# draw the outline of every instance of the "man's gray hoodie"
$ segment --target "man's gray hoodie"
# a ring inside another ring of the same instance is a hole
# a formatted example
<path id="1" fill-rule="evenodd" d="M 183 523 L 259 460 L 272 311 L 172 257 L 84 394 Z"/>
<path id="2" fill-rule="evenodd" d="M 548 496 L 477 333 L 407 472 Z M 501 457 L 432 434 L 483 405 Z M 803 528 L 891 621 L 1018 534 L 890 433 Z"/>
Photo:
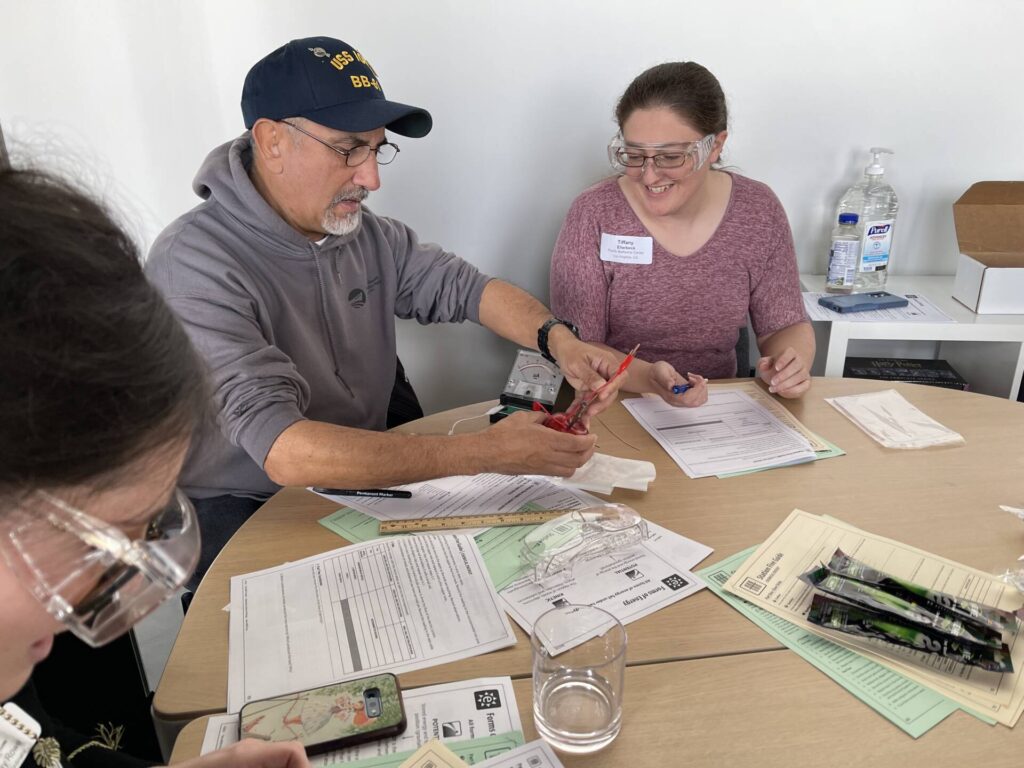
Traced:
<path id="1" fill-rule="evenodd" d="M 250 138 L 248 133 L 211 151 L 192 184 L 203 202 L 166 228 L 152 246 L 145 271 L 173 307 L 210 369 L 218 419 L 204 428 L 188 458 L 181 484 L 193 499 L 229 494 L 261 498 L 279 489 L 262 470 L 266 456 L 280 433 L 299 420 L 308 419 L 370 430 L 383 430 L 396 370 L 395 317 L 414 318 L 422 323 L 479 321 L 479 302 L 488 277 L 466 262 L 435 245 L 420 243 L 412 230 L 400 222 L 375 215 L 364 207 L 361 226 L 349 236 L 329 236 L 318 246 L 290 226 L 266 202 L 249 179 Z"/>

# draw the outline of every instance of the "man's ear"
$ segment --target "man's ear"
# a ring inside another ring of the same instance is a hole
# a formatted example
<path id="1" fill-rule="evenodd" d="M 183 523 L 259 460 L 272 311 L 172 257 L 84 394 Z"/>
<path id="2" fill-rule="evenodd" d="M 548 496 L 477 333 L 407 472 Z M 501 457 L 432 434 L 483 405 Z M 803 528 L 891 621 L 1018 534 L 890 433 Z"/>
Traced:
<path id="1" fill-rule="evenodd" d="M 259 118 L 251 129 L 253 158 L 254 162 L 258 162 L 261 168 L 271 173 L 280 173 L 283 169 L 284 156 L 288 139 L 286 135 L 286 126 L 282 123 L 264 118 Z"/>

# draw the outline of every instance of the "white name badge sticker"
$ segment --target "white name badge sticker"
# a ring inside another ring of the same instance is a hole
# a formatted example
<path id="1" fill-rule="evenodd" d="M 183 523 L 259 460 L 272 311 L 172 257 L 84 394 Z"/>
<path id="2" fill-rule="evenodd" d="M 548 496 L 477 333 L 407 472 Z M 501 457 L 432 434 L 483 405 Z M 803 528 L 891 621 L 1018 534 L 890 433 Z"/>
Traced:
<path id="1" fill-rule="evenodd" d="M 639 264 L 644 265 L 652 263 L 653 237 L 640 237 L 613 235 L 602 233 L 600 257 L 602 261 L 630 264 Z"/>
<path id="2" fill-rule="evenodd" d="M 40 727 L 38 722 L 13 703 L 8 703 L 3 705 L 0 721 L 0 768 L 19 768 L 24 762 L 40 735 Z"/>

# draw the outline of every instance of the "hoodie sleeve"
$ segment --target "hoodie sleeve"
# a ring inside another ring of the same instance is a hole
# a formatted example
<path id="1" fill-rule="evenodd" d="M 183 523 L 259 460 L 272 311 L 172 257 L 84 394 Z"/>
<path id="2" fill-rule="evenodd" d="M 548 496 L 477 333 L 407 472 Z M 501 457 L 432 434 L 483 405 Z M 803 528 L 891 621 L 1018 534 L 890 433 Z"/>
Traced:
<path id="1" fill-rule="evenodd" d="M 286 428 L 303 419 L 309 400 L 309 387 L 290 359 L 265 336 L 259 323 L 256 300 L 245 288 L 245 279 L 215 260 L 205 259 L 203 255 L 174 245 L 162 236 L 154 245 L 146 265 L 147 274 L 177 314 L 198 351 L 208 365 L 220 429 L 230 443 L 243 449 L 261 468 L 273 443 Z"/>
<path id="2" fill-rule="evenodd" d="M 422 324 L 471 321 L 479 323 L 479 307 L 484 287 L 492 279 L 464 260 L 433 243 L 421 243 L 413 230 L 396 220 L 380 217 L 381 234 L 387 240 L 394 258 L 397 274 L 397 289 L 395 314 L 404 319 L 415 319 Z"/>

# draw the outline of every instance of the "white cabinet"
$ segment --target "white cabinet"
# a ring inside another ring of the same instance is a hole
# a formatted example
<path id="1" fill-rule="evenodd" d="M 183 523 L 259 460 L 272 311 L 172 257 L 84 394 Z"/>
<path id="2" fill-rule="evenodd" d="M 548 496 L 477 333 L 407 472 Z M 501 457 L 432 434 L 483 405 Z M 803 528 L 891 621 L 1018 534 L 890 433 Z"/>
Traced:
<path id="1" fill-rule="evenodd" d="M 817 321 L 813 323 L 818 341 L 818 348 L 813 373 L 841 378 L 846 356 L 922 357 L 946 359 L 970 383 L 971 391 L 1017 400 L 1024 371 L 1024 315 L 978 315 L 952 298 L 953 276 L 889 276 L 885 290 L 899 294 L 916 293 L 928 298 L 957 322 L 951 323 Z M 825 280 L 823 275 L 800 275 L 803 291 L 823 292 Z"/>

